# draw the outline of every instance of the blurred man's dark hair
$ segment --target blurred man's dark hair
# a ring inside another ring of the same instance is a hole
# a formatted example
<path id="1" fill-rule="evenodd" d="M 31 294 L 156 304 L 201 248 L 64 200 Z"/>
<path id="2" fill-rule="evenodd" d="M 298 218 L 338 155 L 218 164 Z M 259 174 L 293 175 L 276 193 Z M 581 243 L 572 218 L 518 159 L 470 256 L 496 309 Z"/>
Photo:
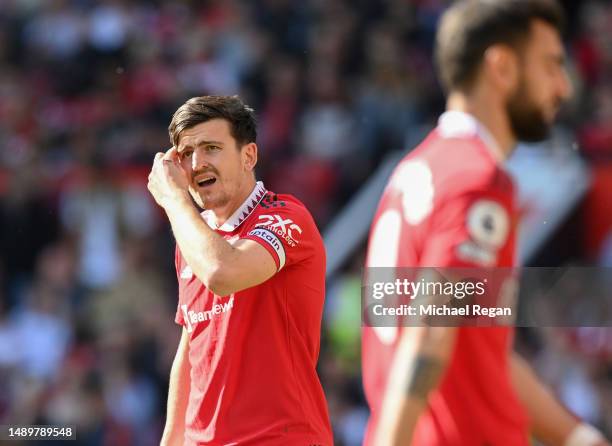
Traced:
<path id="1" fill-rule="evenodd" d="M 247 105 L 237 96 L 201 96 L 192 98 L 185 102 L 174 114 L 168 129 L 171 142 L 178 148 L 179 137 L 182 131 L 193 127 L 201 123 L 216 119 L 224 119 L 229 122 L 232 135 L 237 142 L 238 147 L 256 141 L 257 134 L 254 110 Z"/>
<path id="2" fill-rule="evenodd" d="M 532 24 L 536 20 L 540 20 L 552 26 L 561 33 L 564 26 L 563 10 L 555 0 L 460 0 L 445 12 L 441 19 L 436 38 L 435 58 L 441 82 L 447 91 L 458 90 L 467 91 L 472 87 L 487 48 L 497 44 L 504 44 L 520 52 L 521 46 L 528 41 Z"/>

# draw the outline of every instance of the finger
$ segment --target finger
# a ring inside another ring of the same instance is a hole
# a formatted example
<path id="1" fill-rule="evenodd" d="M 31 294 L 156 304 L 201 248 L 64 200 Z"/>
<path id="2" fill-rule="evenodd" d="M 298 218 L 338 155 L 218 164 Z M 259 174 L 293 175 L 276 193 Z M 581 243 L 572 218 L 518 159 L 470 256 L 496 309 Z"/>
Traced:
<path id="1" fill-rule="evenodd" d="M 151 173 L 153 173 L 156 168 L 160 163 L 160 162 L 163 158 L 164 154 L 162 152 L 158 152 L 155 156 Z"/>
<path id="2" fill-rule="evenodd" d="M 166 165 L 165 153 L 161 152 L 158 152 L 155 156 L 155 158 L 151 172 L 152 175 L 155 175 L 155 172 L 160 171 L 158 170 L 163 169 L 163 165 Z"/>
<path id="3" fill-rule="evenodd" d="M 178 152 L 175 146 L 173 146 L 173 147 L 166 151 L 165 156 L 164 154 L 164 159 L 169 159 L 177 162 L 179 157 Z"/>

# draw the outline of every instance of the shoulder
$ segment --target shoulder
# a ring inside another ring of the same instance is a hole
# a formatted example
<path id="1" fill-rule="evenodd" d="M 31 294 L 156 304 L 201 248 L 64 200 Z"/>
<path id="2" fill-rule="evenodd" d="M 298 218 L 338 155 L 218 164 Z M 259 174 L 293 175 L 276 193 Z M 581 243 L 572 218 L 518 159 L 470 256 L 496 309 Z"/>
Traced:
<path id="1" fill-rule="evenodd" d="M 298 199 L 292 195 L 288 194 L 278 194 L 274 192 L 268 191 L 259 203 L 255 212 L 258 216 L 267 215 L 290 215 L 315 224 L 312 216 L 304 204 Z"/>
<path id="2" fill-rule="evenodd" d="M 393 182 L 400 186 L 410 185 L 415 183 L 425 183 L 434 191 L 437 198 L 461 195 L 473 192 L 486 191 L 512 195 L 514 190 L 513 182 L 510 176 L 488 151 L 489 149 L 481 142 L 473 138 L 451 138 L 431 137 L 404 158 L 397 167 L 393 175 Z M 420 184 L 417 187 L 424 187 Z"/>
<path id="3" fill-rule="evenodd" d="M 267 229 L 280 236 L 292 246 L 298 245 L 305 239 L 312 240 L 321 240 L 321 236 L 319 232 L 316 224 L 312 216 L 306 207 L 302 202 L 292 195 L 286 194 L 279 194 L 268 191 L 259 203 L 254 213 L 254 218 L 253 225 L 259 227 Z"/>
<path id="4" fill-rule="evenodd" d="M 306 209 L 305 205 L 298 199 L 294 196 L 289 194 L 281 194 L 271 191 L 267 191 L 263 198 L 259 203 L 259 208 L 264 210 L 287 208 L 291 210 L 297 210 Z"/>

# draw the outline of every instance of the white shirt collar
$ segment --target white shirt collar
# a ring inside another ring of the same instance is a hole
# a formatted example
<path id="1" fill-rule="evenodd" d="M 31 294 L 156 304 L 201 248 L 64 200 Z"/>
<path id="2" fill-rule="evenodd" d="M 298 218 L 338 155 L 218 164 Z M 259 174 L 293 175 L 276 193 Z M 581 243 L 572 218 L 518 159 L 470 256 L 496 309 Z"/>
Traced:
<path id="1" fill-rule="evenodd" d="M 461 137 L 467 137 L 478 136 L 484 143 L 486 147 L 490 150 L 491 154 L 498 163 L 502 163 L 506 160 L 503 151 L 489 130 L 483 125 L 472 115 L 461 111 L 451 110 L 443 113 L 438 120 L 438 130 L 442 137 L 446 138 Z"/>
<path id="2" fill-rule="evenodd" d="M 218 228 L 215 224 L 215 219 L 212 210 L 205 210 L 201 215 L 210 227 L 215 230 L 220 230 L 226 232 L 233 232 L 253 211 L 265 195 L 267 191 L 262 181 L 258 181 L 254 187 L 252 192 L 237 210 Z"/>

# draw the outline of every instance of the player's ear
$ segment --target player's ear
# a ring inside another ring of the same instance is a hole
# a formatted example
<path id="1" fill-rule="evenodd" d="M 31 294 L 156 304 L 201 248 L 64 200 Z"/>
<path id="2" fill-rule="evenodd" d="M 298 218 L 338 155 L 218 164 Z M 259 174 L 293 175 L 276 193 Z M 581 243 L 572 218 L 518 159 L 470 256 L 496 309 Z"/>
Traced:
<path id="1" fill-rule="evenodd" d="M 510 47 L 502 44 L 490 46 L 485 52 L 484 61 L 489 78 L 496 88 L 504 92 L 509 92 L 514 90 L 518 84 L 519 76 L 519 62 L 517 52 Z"/>
<path id="2" fill-rule="evenodd" d="M 243 166 L 246 171 L 253 171 L 257 163 L 258 157 L 258 149 L 256 144 L 252 142 L 242 146 L 241 151 L 241 157 Z"/>

